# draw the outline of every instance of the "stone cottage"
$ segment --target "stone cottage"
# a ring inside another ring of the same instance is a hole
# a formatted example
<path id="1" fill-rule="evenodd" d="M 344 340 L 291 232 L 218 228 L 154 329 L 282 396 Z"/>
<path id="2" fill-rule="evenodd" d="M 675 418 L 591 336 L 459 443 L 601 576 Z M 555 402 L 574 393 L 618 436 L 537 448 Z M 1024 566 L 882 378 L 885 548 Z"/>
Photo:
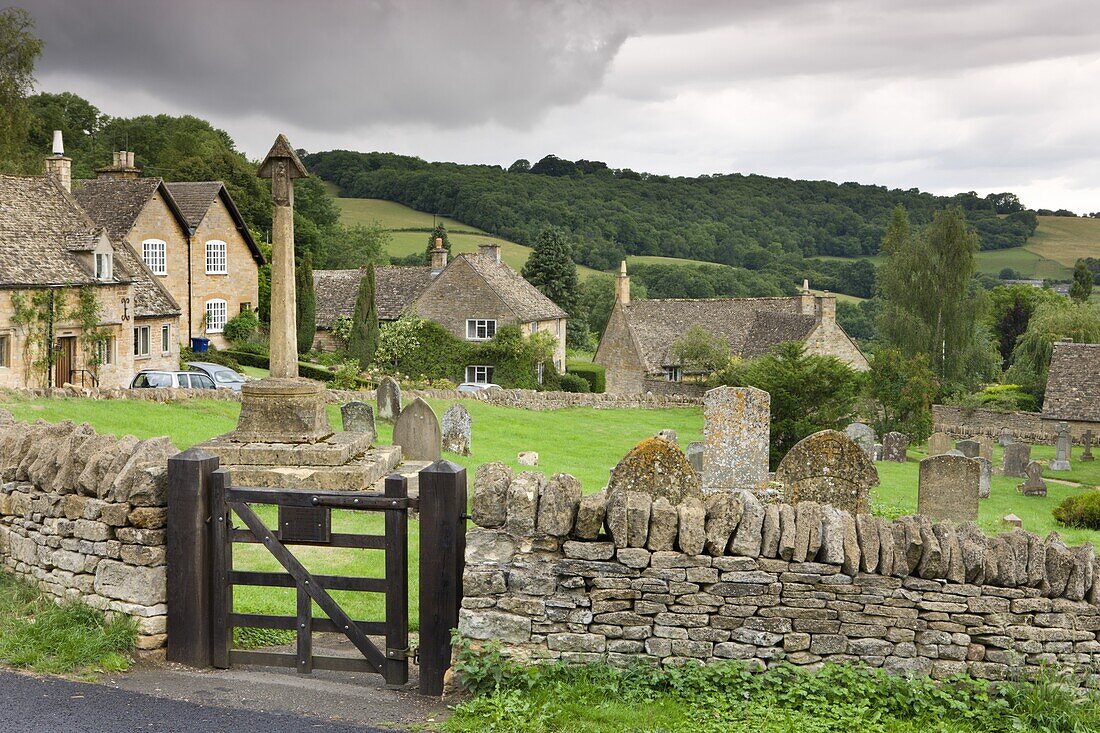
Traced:
<path id="1" fill-rule="evenodd" d="M 159 178 L 141 178 L 132 151 L 115 152 L 112 165 L 98 170 L 96 179 L 77 183 L 75 198 L 98 224 L 106 228 L 113 242 L 126 242 L 140 254 L 145 264 L 181 307 L 180 331 L 172 335 L 176 342 L 188 344 L 192 337 L 207 337 L 219 349 L 228 345 L 222 334 L 226 321 L 243 311 L 257 309 L 259 268 L 266 262 L 225 186 L 220 181 L 194 182 L 166 182 Z"/>
<path id="2" fill-rule="evenodd" d="M 631 300 L 629 278 L 623 261 L 616 285 L 616 300 L 593 361 L 606 367 L 606 389 L 609 393 L 632 394 L 648 392 L 672 393 L 689 391 L 697 385 L 683 383 L 683 366 L 673 354 L 673 345 L 686 330 L 697 325 L 728 344 L 730 355 L 748 359 L 763 355 L 784 341 L 802 341 L 810 353 L 833 355 L 856 370 L 867 370 L 870 364 L 859 348 L 836 321 L 836 299 L 834 295 L 813 295 L 805 284 L 800 295 L 787 297 Z"/>
<path id="3" fill-rule="evenodd" d="M 55 155 L 47 161 L 47 177 L 0 176 L 0 386 L 10 387 L 78 385 L 112 387 L 127 386 L 135 372 L 143 368 L 176 368 L 180 347 L 171 335 L 178 330 L 180 307 L 125 241 L 113 241 L 106 229 L 90 219 L 68 190 L 70 163 L 55 140 Z"/>
<path id="4" fill-rule="evenodd" d="M 375 267 L 375 299 L 380 323 L 395 320 L 406 312 L 414 312 L 421 317 L 438 322 L 457 338 L 473 341 L 490 340 L 499 327 L 518 324 L 524 334 L 550 333 L 556 341 L 554 364 L 559 371 L 564 371 L 567 314 L 500 259 L 500 245 L 483 244 L 477 253 L 463 253 L 448 261 L 447 251 L 439 247 L 433 252 L 431 267 Z M 319 349 L 336 347 L 329 329 L 340 316 L 351 317 L 361 277 L 361 270 L 314 271 L 318 336 L 315 344 Z M 466 367 L 465 382 L 492 382 L 492 366 L 471 364 Z"/>
<path id="5" fill-rule="evenodd" d="M 1058 422 L 1064 421 L 1069 424 L 1072 435 L 1079 440 L 1085 431 L 1091 430 L 1094 436 L 1100 434 L 1100 344 L 1085 344 L 1062 341 L 1054 344 L 1048 375 L 1042 419 L 1048 429 L 1053 430 Z"/>

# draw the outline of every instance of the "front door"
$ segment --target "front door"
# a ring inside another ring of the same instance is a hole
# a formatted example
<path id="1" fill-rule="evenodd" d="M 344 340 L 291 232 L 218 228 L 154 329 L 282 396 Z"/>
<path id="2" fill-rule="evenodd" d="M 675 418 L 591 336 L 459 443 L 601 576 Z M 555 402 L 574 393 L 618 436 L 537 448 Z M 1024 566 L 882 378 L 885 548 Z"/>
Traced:
<path id="1" fill-rule="evenodd" d="M 60 386 L 72 381 L 72 372 L 75 364 L 76 348 L 76 336 L 58 337 L 55 370 L 55 386 Z"/>

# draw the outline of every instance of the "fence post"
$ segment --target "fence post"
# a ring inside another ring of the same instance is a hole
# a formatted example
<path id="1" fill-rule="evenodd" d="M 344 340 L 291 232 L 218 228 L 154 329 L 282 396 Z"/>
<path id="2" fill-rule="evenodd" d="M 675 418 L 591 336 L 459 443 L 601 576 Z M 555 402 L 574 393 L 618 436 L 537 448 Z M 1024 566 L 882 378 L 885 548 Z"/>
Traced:
<path id="1" fill-rule="evenodd" d="M 408 508 L 403 506 L 398 509 L 387 509 L 385 514 L 386 549 L 385 553 L 386 607 L 386 662 L 384 676 L 388 687 L 401 687 L 408 683 L 408 649 L 409 645 L 408 590 Z M 394 473 L 385 479 L 385 494 L 387 498 L 402 500 L 408 497 L 407 477 Z"/>
<path id="2" fill-rule="evenodd" d="M 451 662 L 451 630 L 457 627 L 462 594 L 462 574 L 464 566 L 467 479 L 464 467 L 442 459 L 419 472 L 420 548 L 420 582 L 419 601 L 420 651 L 419 690 L 422 695 L 439 696 L 443 694 L 443 677 Z"/>
<path id="3" fill-rule="evenodd" d="M 210 641 L 210 564 L 211 552 L 209 528 L 211 477 L 219 465 L 219 458 L 196 448 L 192 448 L 168 459 L 167 526 L 166 570 L 167 574 L 167 660 L 199 668 L 211 668 Z"/>

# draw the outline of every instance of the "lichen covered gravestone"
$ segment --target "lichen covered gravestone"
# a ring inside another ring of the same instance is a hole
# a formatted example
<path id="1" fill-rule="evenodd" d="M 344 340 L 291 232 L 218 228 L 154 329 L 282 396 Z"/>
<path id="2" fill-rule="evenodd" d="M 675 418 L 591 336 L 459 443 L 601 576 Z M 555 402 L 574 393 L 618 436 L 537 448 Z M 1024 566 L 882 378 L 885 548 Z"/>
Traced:
<path id="1" fill-rule="evenodd" d="M 880 482 L 872 460 L 846 434 L 831 430 L 824 430 L 809 436 L 793 446 L 777 467 L 774 480 L 784 486 L 781 493 L 783 503 L 796 504 L 801 501 L 811 501 L 821 504 L 827 504 L 854 513 L 868 513 L 870 509 L 869 490 Z"/>
<path id="2" fill-rule="evenodd" d="M 989 498 L 991 492 L 992 462 L 984 457 L 980 456 L 972 460 L 978 461 L 980 467 L 979 494 L 980 499 Z"/>
<path id="3" fill-rule="evenodd" d="M 352 401 L 341 406 L 341 416 L 344 431 L 376 435 L 376 429 L 373 408 L 369 404 L 357 401 Z"/>
<path id="4" fill-rule="evenodd" d="M 467 456 L 471 455 L 471 429 L 472 419 L 465 407 L 456 403 L 445 411 L 442 420 L 442 446 L 444 450 L 460 455 Z"/>
<path id="5" fill-rule="evenodd" d="M 1050 464 L 1050 470 L 1055 471 L 1067 471 L 1071 470 L 1070 458 L 1071 448 L 1071 438 L 1070 429 L 1067 423 L 1063 421 L 1057 424 L 1056 453 L 1056 457 Z"/>
<path id="6" fill-rule="evenodd" d="M 980 451 L 980 445 L 977 441 L 970 439 L 956 441 L 955 447 L 967 458 L 978 458 Z"/>
<path id="7" fill-rule="evenodd" d="M 999 431 L 998 442 L 1003 448 L 1015 442 L 1015 438 L 1011 429 L 1004 427 Z"/>
<path id="8" fill-rule="evenodd" d="M 1017 486 L 1017 490 L 1022 494 L 1026 496 L 1038 496 L 1042 497 L 1047 495 L 1047 487 L 1042 477 L 1042 466 L 1036 461 L 1030 461 L 1025 468 L 1026 481 Z"/>
<path id="9" fill-rule="evenodd" d="M 1004 447 L 1003 468 L 1004 476 L 1019 477 L 1024 477 L 1026 467 L 1031 460 L 1031 445 L 1024 443 L 1012 443 Z"/>
<path id="10" fill-rule="evenodd" d="M 702 484 L 705 490 L 758 489 L 768 482 L 770 425 L 770 394 L 751 387 L 722 387 L 708 390 L 704 396 L 704 447 Z"/>
<path id="11" fill-rule="evenodd" d="M 679 445 L 678 438 L 676 431 L 672 429 L 662 429 L 656 435 L 656 437 L 662 438 L 675 444 Z"/>
<path id="12" fill-rule="evenodd" d="M 863 423 L 857 422 L 853 422 L 846 427 L 844 432 L 852 441 L 856 443 L 868 458 L 873 461 L 875 457 L 876 434 L 871 427 Z"/>
<path id="13" fill-rule="evenodd" d="M 990 436 L 982 434 L 970 438 L 979 444 L 979 451 L 978 456 L 990 461 L 992 461 L 993 445 L 993 440 Z"/>
<path id="14" fill-rule="evenodd" d="M 1080 457 L 1080 461 L 1091 461 L 1095 460 L 1092 451 L 1092 447 L 1094 443 L 1095 437 L 1091 429 L 1085 431 L 1082 435 L 1083 451 Z"/>
<path id="15" fill-rule="evenodd" d="M 686 451 L 686 455 L 693 468 L 697 473 L 701 474 L 703 470 L 703 463 L 704 443 L 700 441 L 688 443 Z"/>
<path id="16" fill-rule="evenodd" d="M 978 519 L 980 468 L 978 461 L 962 456 L 942 455 L 929 457 L 920 461 L 918 485 L 918 513 L 933 520 L 948 520 L 960 524 Z"/>
<path id="17" fill-rule="evenodd" d="M 907 462 L 907 452 L 909 441 L 909 437 L 903 433 L 893 431 L 886 434 L 883 438 L 882 460 L 887 461 L 903 463 Z"/>
<path id="18" fill-rule="evenodd" d="M 701 498 L 702 494 L 698 476 L 685 455 L 676 444 L 659 437 L 651 437 L 640 442 L 626 454 L 612 470 L 608 485 L 609 495 L 621 491 L 634 491 L 644 493 L 653 498 L 665 498 L 673 505 L 677 505 L 687 498 Z"/>
<path id="19" fill-rule="evenodd" d="M 442 439 L 439 421 L 431 407 L 421 398 L 417 398 L 401 412 L 395 423 L 393 431 L 393 444 L 401 446 L 404 460 L 427 461 L 440 460 Z"/>
<path id="20" fill-rule="evenodd" d="M 932 456 L 945 454 L 951 447 L 950 436 L 942 432 L 934 432 L 929 438 L 927 444 L 927 455 Z"/>
<path id="21" fill-rule="evenodd" d="M 402 411 L 402 399 L 400 386 L 396 380 L 389 376 L 385 376 L 379 382 L 376 392 L 376 398 L 378 409 L 377 415 L 378 419 L 394 422 Z"/>

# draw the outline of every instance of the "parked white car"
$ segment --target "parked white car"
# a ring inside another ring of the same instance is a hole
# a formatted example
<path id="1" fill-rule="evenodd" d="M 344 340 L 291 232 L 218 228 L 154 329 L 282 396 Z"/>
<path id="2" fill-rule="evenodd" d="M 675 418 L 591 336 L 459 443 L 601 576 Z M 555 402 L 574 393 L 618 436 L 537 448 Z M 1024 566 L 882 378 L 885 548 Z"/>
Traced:
<path id="1" fill-rule="evenodd" d="M 202 373 L 210 377 L 214 382 L 217 389 L 227 389 L 239 392 L 244 384 L 249 381 L 247 377 L 223 365 L 207 362 L 188 362 L 187 365 L 190 371 Z"/>
<path id="2" fill-rule="evenodd" d="M 499 385 L 490 383 L 481 383 L 467 382 L 459 385 L 457 389 L 459 392 L 470 393 L 474 393 L 493 390 L 500 390 L 503 388 Z"/>
<path id="3" fill-rule="evenodd" d="M 207 375 L 200 372 L 144 370 L 135 375 L 130 385 L 130 389 L 161 388 L 207 389 L 212 390 L 216 388 L 213 380 Z"/>

